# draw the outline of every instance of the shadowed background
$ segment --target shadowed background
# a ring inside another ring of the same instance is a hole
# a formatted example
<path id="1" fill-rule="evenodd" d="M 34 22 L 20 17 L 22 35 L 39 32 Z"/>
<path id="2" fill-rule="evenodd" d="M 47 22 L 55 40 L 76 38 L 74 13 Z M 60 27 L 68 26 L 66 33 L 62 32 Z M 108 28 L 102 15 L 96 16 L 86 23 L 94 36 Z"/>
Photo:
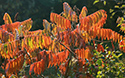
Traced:
<path id="1" fill-rule="evenodd" d="M 2 19 L 5 12 L 9 13 L 14 23 L 14 17 L 17 12 L 19 13 L 17 17 L 17 21 L 21 21 L 25 20 L 29 18 L 32 18 L 33 22 L 33 26 L 31 30 L 34 30 L 43 29 L 42 22 L 43 19 L 47 19 L 49 22 L 49 17 L 51 12 L 54 12 L 59 14 L 60 13 L 64 10 L 62 9 L 63 5 L 63 2 L 68 2 L 71 7 L 73 8 L 74 4 L 75 5 L 81 10 L 83 6 L 86 6 L 88 10 L 88 15 L 91 14 L 96 11 L 100 9 L 103 9 L 107 11 L 108 17 L 106 23 L 108 24 L 104 25 L 104 28 L 111 28 L 113 30 L 118 32 L 118 33 L 122 34 L 124 33 L 119 32 L 119 27 L 118 29 L 116 26 L 117 24 L 115 23 L 117 19 L 118 16 L 122 16 L 122 13 L 118 12 L 113 18 L 110 18 L 111 13 L 110 15 L 109 10 L 111 8 L 113 8 L 116 3 L 112 0 L 113 1 L 108 1 L 106 5 L 104 6 L 101 2 L 94 5 L 93 4 L 94 0 L 0 0 L 0 25 L 4 24 L 4 23 L 3 19 Z"/>

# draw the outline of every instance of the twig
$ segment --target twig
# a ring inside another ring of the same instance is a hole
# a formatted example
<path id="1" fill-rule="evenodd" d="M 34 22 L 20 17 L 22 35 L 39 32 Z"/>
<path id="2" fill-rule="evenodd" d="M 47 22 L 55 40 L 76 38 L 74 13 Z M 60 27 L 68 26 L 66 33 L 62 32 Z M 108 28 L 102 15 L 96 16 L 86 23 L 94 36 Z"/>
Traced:
<path id="1" fill-rule="evenodd" d="M 17 18 L 19 13 L 17 12 L 14 17 L 14 21 L 17 21 Z"/>
<path id="2" fill-rule="evenodd" d="M 57 40 L 57 42 L 58 42 L 63 46 L 71 53 L 76 57 L 77 56 L 71 49 L 67 48 L 64 44 L 59 41 L 61 40 Z M 53 33 L 49 32 L 53 37 L 54 37 Z"/>
<path id="3" fill-rule="evenodd" d="M 32 63 L 32 61 L 30 56 L 25 48 L 24 49 L 25 53 L 26 53 L 31 61 L 31 65 Z"/>
<path id="4" fill-rule="evenodd" d="M 42 76 L 41 74 L 39 75 L 43 78 L 45 78 L 43 74 Z"/>
<path id="5" fill-rule="evenodd" d="M 68 64 L 66 68 L 66 72 L 65 73 L 64 78 L 68 78 L 68 71 L 70 67 L 69 68 L 69 64 L 72 58 L 71 54 L 68 61 Z"/>
<path id="6" fill-rule="evenodd" d="M 73 51 L 68 48 L 63 44 L 60 42 L 59 43 L 63 46 L 71 53 L 76 57 L 76 55 Z"/>

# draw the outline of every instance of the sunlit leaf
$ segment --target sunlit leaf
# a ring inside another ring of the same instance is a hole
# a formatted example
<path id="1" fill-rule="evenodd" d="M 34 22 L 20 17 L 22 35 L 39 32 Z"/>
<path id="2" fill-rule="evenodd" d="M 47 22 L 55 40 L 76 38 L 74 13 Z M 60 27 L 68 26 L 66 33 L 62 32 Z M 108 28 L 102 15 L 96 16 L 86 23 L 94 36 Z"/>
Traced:
<path id="1" fill-rule="evenodd" d="M 109 11 L 110 13 L 114 11 L 113 9 L 109 9 Z"/>
<path id="2" fill-rule="evenodd" d="M 103 4 L 106 5 L 106 1 L 103 1 Z"/>
<path id="3" fill-rule="evenodd" d="M 121 52 L 118 56 L 118 58 L 124 54 L 122 53 Z"/>
<path id="4" fill-rule="evenodd" d="M 119 6 L 117 5 L 115 5 L 114 8 L 119 8 Z"/>
<path id="5" fill-rule="evenodd" d="M 118 27 L 122 24 L 118 24 L 117 27 Z"/>
<path id="6" fill-rule="evenodd" d="M 99 0 L 95 0 L 93 3 L 93 5 L 99 2 Z"/>
<path id="7" fill-rule="evenodd" d="M 115 14 L 117 12 L 113 12 L 110 18 L 112 18 Z"/>
<path id="8" fill-rule="evenodd" d="M 7 13 L 5 13 L 3 19 L 5 24 L 11 24 L 12 22 L 10 15 Z"/>
<path id="9" fill-rule="evenodd" d="M 97 62 L 98 65 L 101 65 L 102 64 L 102 60 L 100 59 L 98 59 Z"/>
<path id="10" fill-rule="evenodd" d="M 123 5 L 119 8 L 124 8 L 125 6 L 125 5 Z"/>
<path id="11" fill-rule="evenodd" d="M 6 64 L 5 73 L 7 73 L 7 71 L 8 71 L 10 67 L 10 63 L 8 63 Z"/>
<path id="12" fill-rule="evenodd" d="M 88 11 L 86 7 L 84 6 L 82 9 L 81 14 L 80 12 L 79 19 L 80 19 L 86 16 Z"/>

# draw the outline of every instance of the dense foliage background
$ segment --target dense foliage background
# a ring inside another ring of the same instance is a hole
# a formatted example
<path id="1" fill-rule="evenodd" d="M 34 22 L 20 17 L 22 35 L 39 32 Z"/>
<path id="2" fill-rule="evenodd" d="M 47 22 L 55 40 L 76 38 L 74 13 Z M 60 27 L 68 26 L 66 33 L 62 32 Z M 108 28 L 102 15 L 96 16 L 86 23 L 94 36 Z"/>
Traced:
<path id="1" fill-rule="evenodd" d="M 6 11 L 8 13 L 11 15 L 13 21 L 15 14 L 18 12 L 19 13 L 17 17 L 17 20 L 20 21 L 25 20 L 29 18 L 32 18 L 33 22 L 33 26 L 31 30 L 43 29 L 42 23 L 42 19 L 43 19 L 47 18 L 45 19 L 49 20 L 50 13 L 53 12 L 58 13 L 62 12 L 62 3 L 66 1 L 67 3 L 68 1 L 69 5 L 71 5 L 72 8 L 75 5 L 81 10 L 83 6 L 86 6 L 89 10 L 88 14 L 91 14 L 96 11 L 100 9 L 105 9 L 103 10 L 107 11 L 108 17 L 106 24 L 107 23 L 104 27 L 106 28 L 110 28 L 118 32 L 119 30 L 120 29 L 116 27 L 117 24 L 115 23 L 117 19 L 118 16 L 122 16 L 122 13 L 121 12 L 117 12 L 113 17 L 114 18 L 110 18 L 111 14 L 110 12 L 109 14 L 109 9 L 114 7 L 114 6 L 118 3 L 113 0 L 108 0 L 106 4 L 107 5 L 103 5 L 103 2 L 99 2 L 94 5 L 93 6 L 93 2 L 96 0 L 3 0 L 5 1 L 1 0 L 0 1 L 0 24 L 4 24 L 3 23 L 2 17 Z M 122 32 L 121 34 L 123 34 Z"/>

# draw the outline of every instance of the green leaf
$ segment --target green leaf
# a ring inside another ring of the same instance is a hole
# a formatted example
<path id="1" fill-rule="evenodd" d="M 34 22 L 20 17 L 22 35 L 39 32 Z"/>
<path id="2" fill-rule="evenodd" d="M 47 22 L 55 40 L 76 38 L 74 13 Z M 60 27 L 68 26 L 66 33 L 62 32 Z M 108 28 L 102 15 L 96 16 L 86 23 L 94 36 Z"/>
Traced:
<path id="1" fill-rule="evenodd" d="M 110 13 L 114 11 L 115 10 L 111 9 L 109 11 Z"/>
<path id="2" fill-rule="evenodd" d="M 97 67 L 100 69 L 102 69 L 102 66 Z"/>
<path id="3" fill-rule="evenodd" d="M 106 49 L 110 48 L 108 47 L 104 48 Z"/>
<path id="4" fill-rule="evenodd" d="M 102 73 L 102 71 L 98 71 L 97 73 L 98 75 Z"/>
<path id="5" fill-rule="evenodd" d="M 124 32 L 125 28 L 124 26 L 122 30 L 123 30 Z"/>
<path id="6" fill-rule="evenodd" d="M 112 18 L 112 16 L 109 17 Z"/>
<path id="7" fill-rule="evenodd" d="M 116 51 L 116 53 L 122 53 L 120 51 Z"/>
<path id="8" fill-rule="evenodd" d="M 95 0 L 93 3 L 93 5 L 99 2 L 99 0 Z"/>
<path id="9" fill-rule="evenodd" d="M 57 73 L 58 77 L 61 77 L 59 73 Z"/>
<path id="10" fill-rule="evenodd" d="M 125 6 L 125 5 L 123 5 L 119 8 L 124 8 Z"/>
<path id="11" fill-rule="evenodd" d="M 111 16 L 111 19 L 115 14 L 116 12 L 113 12 Z"/>
<path id="12" fill-rule="evenodd" d="M 18 31 L 20 36 L 22 36 L 23 35 L 22 30 L 22 26 L 23 28 L 22 24 L 18 29 L 20 30 Z"/>
<path id="13" fill-rule="evenodd" d="M 104 1 L 103 4 L 106 5 L 106 1 Z"/>
<path id="14" fill-rule="evenodd" d="M 4 44 L 4 47 L 7 47 L 7 44 Z"/>
<path id="15" fill-rule="evenodd" d="M 125 21 L 124 20 L 124 19 L 125 18 L 121 17 L 121 22 Z"/>
<path id="16" fill-rule="evenodd" d="M 100 59 L 98 59 L 97 62 L 98 65 L 101 65 L 102 64 L 102 60 Z"/>
<path id="17" fill-rule="evenodd" d="M 120 45 L 120 47 L 123 47 L 125 45 Z"/>
<path id="18" fill-rule="evenodd" d="M 112 56 L 113 54 L 113 57 L 118 58 L 113 52 Z"/>
<path id="19" fill-rule="evenodd" d="M 18 58 L 16 57 L 15 55 L 14 59 Z"/>

